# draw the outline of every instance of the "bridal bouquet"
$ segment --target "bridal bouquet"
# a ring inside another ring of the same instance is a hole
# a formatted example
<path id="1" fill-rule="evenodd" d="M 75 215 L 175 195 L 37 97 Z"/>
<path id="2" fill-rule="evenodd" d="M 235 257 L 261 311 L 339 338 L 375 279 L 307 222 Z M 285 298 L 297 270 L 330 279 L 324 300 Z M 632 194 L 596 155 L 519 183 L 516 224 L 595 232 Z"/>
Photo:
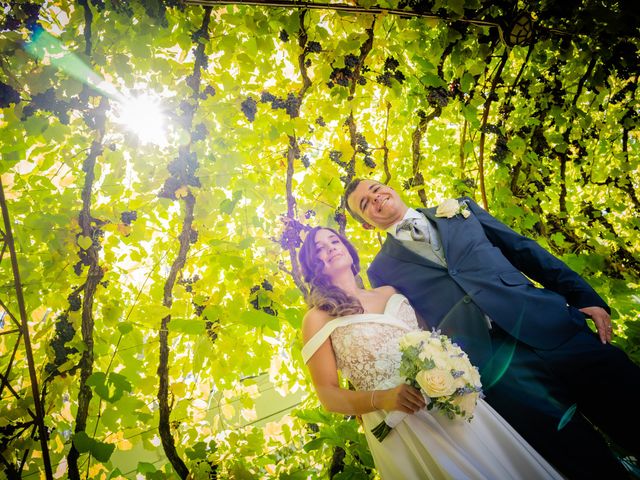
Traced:
<path id="1" fill-rule="evenodd" d="M 477 369 L 471 364 L 466 354 L 446 336 L 438 332 L 416 331 L 407 334 L 400 339 L 399 347 L 402 354 L 400 369 L 400 374 L 407 383 L 421 390 L 426 399 L 428 410 L 437 409 L 452 419 L 459 417 L 470 421 L 481 391 L 480 376 Z M 381 442 L 394 427 L 409 414 L 398 411 L 393 411 L 388 413 L 384 420 L 371 431 Z"/>

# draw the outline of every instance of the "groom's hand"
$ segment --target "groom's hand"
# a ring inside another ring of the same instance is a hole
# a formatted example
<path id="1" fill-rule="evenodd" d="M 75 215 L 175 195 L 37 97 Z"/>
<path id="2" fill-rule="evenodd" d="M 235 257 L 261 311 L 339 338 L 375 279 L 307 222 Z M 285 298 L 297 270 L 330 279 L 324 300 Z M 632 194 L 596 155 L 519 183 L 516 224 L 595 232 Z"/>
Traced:
<path id="1" fill-rule="evenodd" d="M 595 325 L 602 343 L 610 343 L 612 336 L 612 325 L 610 315 L 603 308 L 596 306 L 581 308 L 580 311 L 592 319 Z"/>

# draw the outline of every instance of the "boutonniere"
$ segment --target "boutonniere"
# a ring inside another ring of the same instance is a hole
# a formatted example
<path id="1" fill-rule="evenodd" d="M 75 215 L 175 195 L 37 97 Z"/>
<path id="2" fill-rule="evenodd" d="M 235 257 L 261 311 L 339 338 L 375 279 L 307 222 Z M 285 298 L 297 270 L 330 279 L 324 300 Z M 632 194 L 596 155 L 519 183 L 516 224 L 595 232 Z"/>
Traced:
<path id="1" fill-rule="evenodd" d="M 466 201 L 459 202 L 458 200 L 454 199 L 447 199 L 437 207 L 435 215 L 441 218 L 451 218 L 459 214 L 463 216 L 464 218 L 468 218 L 470 214 Z"/>

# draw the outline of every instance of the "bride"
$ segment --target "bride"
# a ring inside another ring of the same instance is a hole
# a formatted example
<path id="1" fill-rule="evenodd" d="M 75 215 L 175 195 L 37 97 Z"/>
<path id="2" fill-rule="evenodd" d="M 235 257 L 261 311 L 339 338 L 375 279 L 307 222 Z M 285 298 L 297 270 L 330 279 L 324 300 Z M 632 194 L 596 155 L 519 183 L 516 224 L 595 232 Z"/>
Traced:
<path id="1" fill-rule="evenodd" d="M 327 410 L 348 415 L 361 415 L 366 438 L 378 472 L 383 479 L 550 479 L 563 478 L 518 433 L 483 400 L 479 400 L 472 421 L 452 420 L 435 410 L 427 411 L 424 398 L 419 391 L 404 383 L 398 372 L 401 356 L 398 341 L 406 332 L 419 329 L 415 313 L 406 298 L 389 286 L 368 290 L 363 288 L 359 276 L 359 259 L 354 247 L 333 229 L 316 227 L 307 235 L 299 255 L 305 279 L 311 289 L 308 298 L 310 309 L 304 319 L 302 329 L 304 341 L 303 357 L 308 366 L 319 400 Z M 392 409 L 410 413 L 382 442 L 377 440 L 371 431 Z M 337 370 L 355 386 L 356 391 L 340 388 Z"/>

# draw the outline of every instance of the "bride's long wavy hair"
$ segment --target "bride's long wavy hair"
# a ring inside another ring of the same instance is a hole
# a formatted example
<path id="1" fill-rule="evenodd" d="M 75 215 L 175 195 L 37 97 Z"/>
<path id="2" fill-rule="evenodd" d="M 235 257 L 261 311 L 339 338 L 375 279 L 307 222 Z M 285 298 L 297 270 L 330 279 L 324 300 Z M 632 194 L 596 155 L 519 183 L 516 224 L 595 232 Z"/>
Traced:
<path id="1" fill-rule="evenodd" d="M 323 273 L 324 265 L 318 258 L 315 238 L 319 230 L 328 230 L 337 236 L 347 249 L 352 259 L 351 269 L 359 286 L 362 286 L 362 281 L 358 274 L 360 270 L 359 257 L 354 247 L 347 239 L 331 228 L 323 227 L 314 227 L 307 235 L 299 252 L 299 258 L 305 282 L 310 286 L 306 299 L 309 308 L 317 308 L 326 312 L 333 317 L 338 317 L 347 315 L 363 313 L 364 309 L 358 299 L 348 294 L 338 287 L 331 284 L 330 278 Z"/>

